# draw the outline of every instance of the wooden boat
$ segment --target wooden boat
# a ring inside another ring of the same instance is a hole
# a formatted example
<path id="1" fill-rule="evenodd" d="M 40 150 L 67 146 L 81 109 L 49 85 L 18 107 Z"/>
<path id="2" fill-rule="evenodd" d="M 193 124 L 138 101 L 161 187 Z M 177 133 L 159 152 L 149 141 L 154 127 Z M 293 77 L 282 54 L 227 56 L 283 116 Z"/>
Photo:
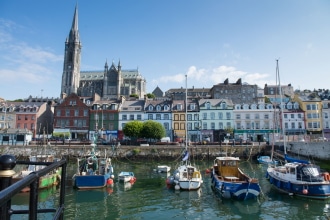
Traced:
<path id="1" fill-rule="evenodd" d="M 258 179 L 252 178 L 246 174 L 238 167 L 239 163 L 239 157 L 216 157 L 212 170 L 211 174 L 212 184 L 212 188 L 224 198 L 232 198 L 242 200 L 244 200 L 258 197 L 260 193 L 260 188 L 259 184 Z"/>
<path id="2" fill-rule="evenodd" d="M 136 181 L 136 177 L 135 177 L 133 172 L 127 172 L 123 171 L 119 173 L 118 177 L 120 182 L 124 182 L 124 183 L 128 182 L 133 183 Z"/>
<path id="3" fill-rule="evenodd" d="M 79 189 L 93 189 L 100 188 L 104 187 L 108 185 L 112 185 L 114 176 L 113 173 L 113 167 L 111 163 L 111 159 L 105 156 L 104 158 L 99 158 L 95 155 L 95 151 L 96 143 L 91 144 L 92 149 L 91 154 L 87 157 L 81 158 L 77 158 L 77 172 L 72 176 L 73 183 L 73 187 Z"/>
<path id="4" fill-rule="evenodd" d="M 55 185 L 58 185 L 61 179 L 61 172 L 62 170 L 63 169 L 59 168 L 39 178 L 39 189 L 42 189 L 49 188 Z M 27 168 L 22 170 L 18 173 L 14 175 L 12 179 L 12 183 L 19 181 L 31 173 L 42 169 L 46 167 L 45 165 L 31 165 L 31 164 L 27 166 Z M 29 157 L 30 162 L 55 162 L 56 160 L 53 155 L 44 154 L 42 155 L 34 155 Z M 22 191 L 22 192 L 26 192 L 30 191 L 30 187 L 25 187 Z"/>
<path id="5" fill-rule="evenodd" d="M 157 168 L 157 172 L 164 173 L 170 172 L 171 168 L 170 166 L 164 165 L 158 165 Z"/>
<path id="6" fill-rule="evenodd" d="M 270 156 L 265 155 L 263 156 L 259 156 L 257 159 L 257 160 L 259 164 L 272 165 L 277 165 L 278 163 L 278 161 L 273 159 L 272 160 Z"/>

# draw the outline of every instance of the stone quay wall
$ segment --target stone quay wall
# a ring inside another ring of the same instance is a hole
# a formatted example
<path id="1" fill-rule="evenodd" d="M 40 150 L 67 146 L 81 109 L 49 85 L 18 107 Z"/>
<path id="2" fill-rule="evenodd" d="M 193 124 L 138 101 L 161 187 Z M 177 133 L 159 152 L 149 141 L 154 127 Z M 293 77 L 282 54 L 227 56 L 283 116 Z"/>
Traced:
<path id="1" fill-rule="evenodd" d="M 127 146 L 123 145 L 119 146 L 104 145 L 100 145 L 95 148 L 95 154 L 101 157 L 106 154 L 109 157 L 122 159 L 127 158 L 153 158 L 166 159 L 168 158 L 180 160 L 186 147 L 178 145 L 172 145 L 167 145 L 134 146 Z M 17 160 L 21 160 L 26 159 L 29 155 L 46 154 L 52 154 L 59 158 L 66 157 L 73 158 L 86 156 L 90 154 L 92 150 L 91 145 L 58 145 L 54 146 L 52 145 L 42 146 L 38 145 L 18 146 L 11 146 L 0 146 L 0 155 L 7 154 L 16 156 Z M 208 159 L 212 160 L 216 157 L 225 155 L 242 157 L 247 158 L 251 158 L 258 154 L 264 150 L 265 144 L 253 143 L 249 145 L 193 145 L 188 147 L 188 149 L 190 156 L 196 159 Z"/>
<path id="2" fill-rule="evenodd" d="M 330 160 L 330 142 L 326 141 L 327 142 L 291 142 L 287 143 L 287 152 L 289 153 L 293 153 L 299 155 L 301 155 L 307 157 L 311 157 L 317 159 L 326 160 Z M 280 145 L 284 143 L 276 143 Z"/>

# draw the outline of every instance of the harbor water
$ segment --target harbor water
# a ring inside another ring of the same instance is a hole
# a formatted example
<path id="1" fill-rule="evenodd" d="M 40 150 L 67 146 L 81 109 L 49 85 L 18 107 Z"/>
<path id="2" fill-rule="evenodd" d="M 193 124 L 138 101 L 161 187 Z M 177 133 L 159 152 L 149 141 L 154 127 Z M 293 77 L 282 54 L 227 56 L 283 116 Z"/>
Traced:
<path id="1" fill-rule="evenodd" d="M 119 183 L 116 178 L 113 186 L 97 190 L 74 190 L 70 184 L 66 187 L 65 208 L 65 220 L 112 219 L 214 219 L 317 219 L 329 219 L 330 209 L 330 201 L 312 200 L 281 194 L 272 188 L 265 176 L 266 167 L 249 161 L 241 161 L 240 166 L 243 170 L 251 176 L 259 179 L 262 190 L 260 198 L 254 200 L 238 201 L 227 199 L 223 199 L 216 195 L 212 189 L 210 176 L 205 171 L 212 166 L 213 161 L 195 161 L 202 172 L 204 182 L 200 190 L 196 191 L 177 191 L 167 188 L 165 181 L 168 174 L 159 173 L 155 171 L 157 165 L 169 165 L 172 169 L 177 165 L 178 161 L 159 161 L 156 159 L 148 161 L 132 161 L 128 160 L 122 161 L 113 160 L 114 170 L 117 175 L 121 171 L 133 171 L 138 180 L 133 184 L 127 183 Z M 39 192 L 39 203 L 38 207 L 43 209 L 57 207 L 59 199 L 58 189 L 52 188 Z M 28 209 L 29 194 L 23 192 L 12 199 L 12 207 L 14 210 L 21 209 Z M 53 213 L 39 213 L 37 219 L 52 219 Z M 68 178 L 71 178 L 76 169 L 73 163 L 68 165 Z M 14 220 L 28 219 L 28 215 L 14 215 L 10 218 Z"/>

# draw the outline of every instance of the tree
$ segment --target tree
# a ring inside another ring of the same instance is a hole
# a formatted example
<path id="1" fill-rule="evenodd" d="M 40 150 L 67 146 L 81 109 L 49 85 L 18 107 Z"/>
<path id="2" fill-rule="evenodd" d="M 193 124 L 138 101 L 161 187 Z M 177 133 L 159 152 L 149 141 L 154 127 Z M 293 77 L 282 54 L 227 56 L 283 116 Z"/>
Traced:
<path id="1" fill-rule="evenodd" d="M 136 94 L 131 94 L 130 97 L 137 98 L 138 98 L 140 97 Z"/>
<path id="2" fill-rule="evenodd" d="M 123 129 L 123 132 L 125 136 L 131 137 L 135 138 L 140 137 L 141 132 L 143 127 L 143 122 L 139 121 L 133 121 L 126 123 Z"/>
<path id="3" fill-rule="evenodd" d="M 143 122 L 143 127 L 141 132 L 141 136 L 145 138 L 154 139 L 160 139 L 165 136 L 166 132 L 164 127 L 163 127 L 161 123 L 150 120 Z"/>
<path id="4" fill-rule="evenodd" d="M 154 99 L 155 97 L 155 95 L 151 93 L 148 93 L 147 96 L 149 99 Z"/>

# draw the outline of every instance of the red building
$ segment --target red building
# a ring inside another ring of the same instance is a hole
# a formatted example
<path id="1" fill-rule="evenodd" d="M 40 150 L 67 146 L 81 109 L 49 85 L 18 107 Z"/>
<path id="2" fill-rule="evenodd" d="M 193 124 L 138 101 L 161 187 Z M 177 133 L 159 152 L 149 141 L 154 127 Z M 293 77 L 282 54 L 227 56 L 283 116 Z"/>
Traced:
<path id="1" fill-rule="evenodd" d="M 81 98 L 74 93 L 72 93 L 64 99 L 62 103 L 58 104 L 54 109 L 54 131 L 53 133 L 55 137 L 57 133 L 70 132 L 70 139 L 79 139 L 81 140 L 88 139 L 89 125 L 89 115 L 90 107 L 83 102 Z"/>

